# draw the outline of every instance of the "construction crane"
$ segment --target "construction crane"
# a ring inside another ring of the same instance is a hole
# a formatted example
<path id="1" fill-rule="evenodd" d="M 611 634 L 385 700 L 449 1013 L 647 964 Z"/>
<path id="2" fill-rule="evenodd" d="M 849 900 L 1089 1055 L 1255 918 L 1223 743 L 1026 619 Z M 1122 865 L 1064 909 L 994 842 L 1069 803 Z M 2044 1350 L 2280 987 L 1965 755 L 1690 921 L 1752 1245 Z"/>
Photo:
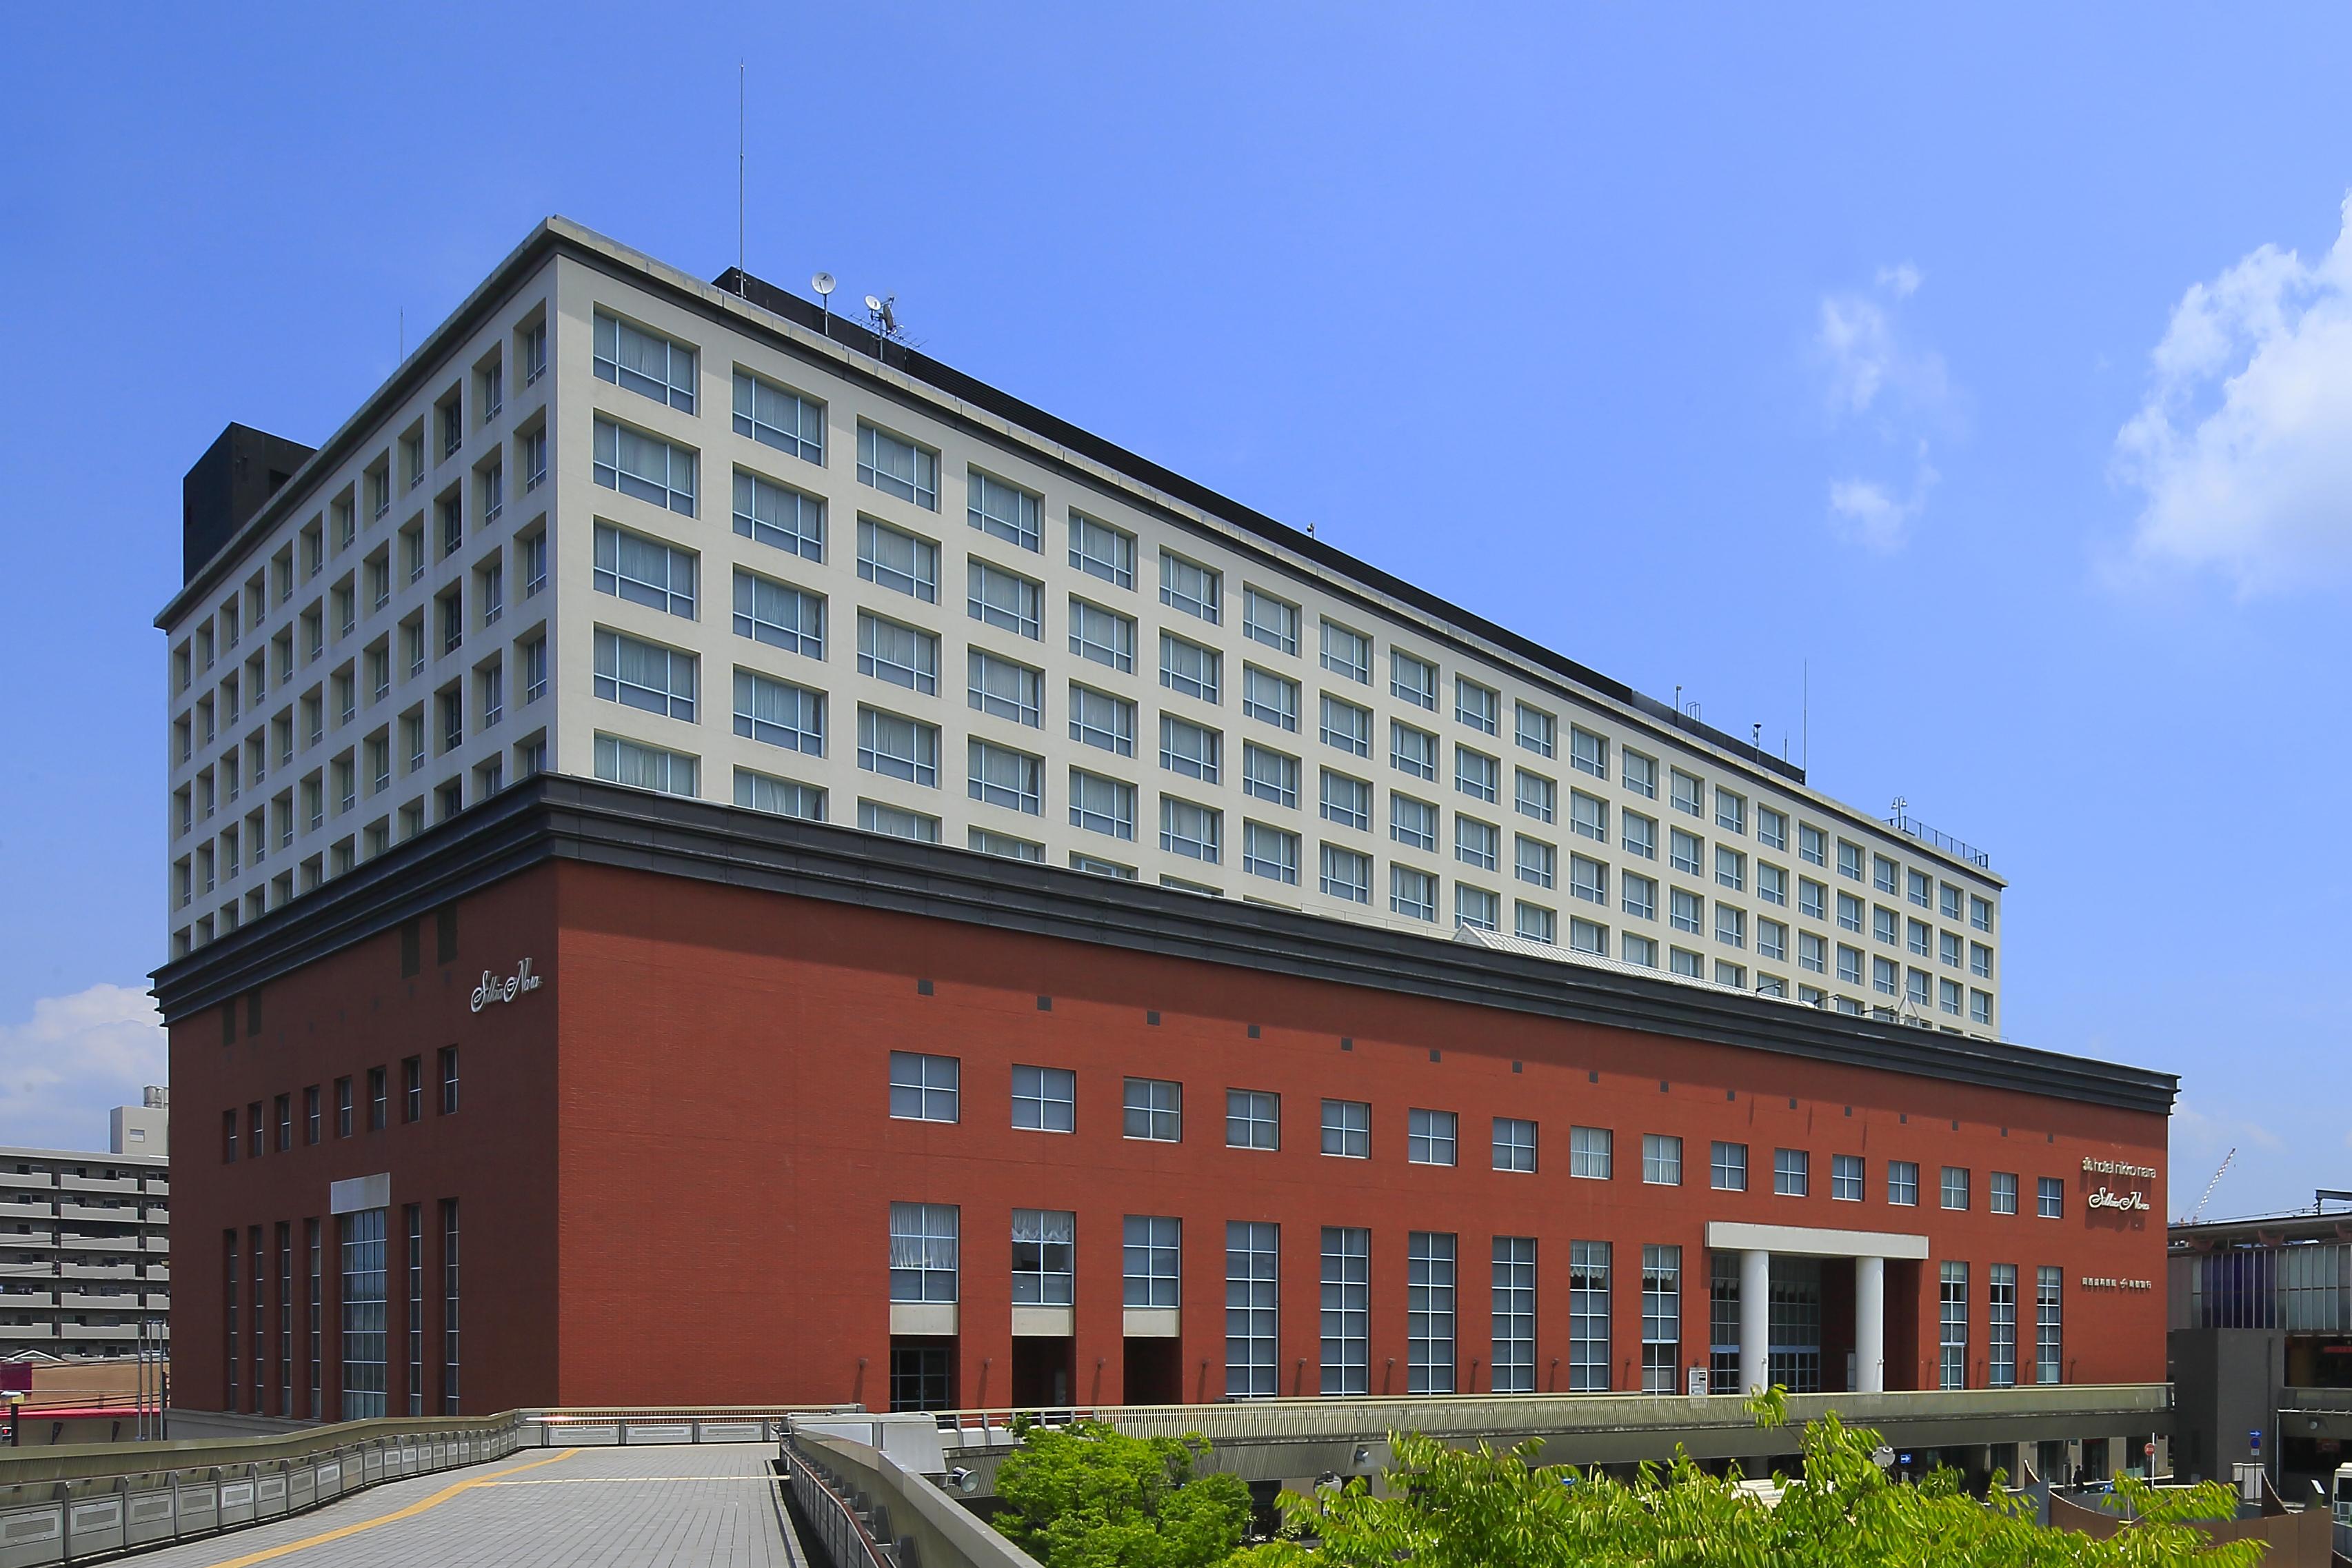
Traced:
<path id="1" fill-rule="evenodd" d="M 2227 1153 L 2209 1183 L 2195 1210 L 2189 1215 L 2186 1223 L 2194 1224 L 2200 1220 L 2217 1186 L 2233 1162 L 2237 1152 L 2234 1145 Z"/>

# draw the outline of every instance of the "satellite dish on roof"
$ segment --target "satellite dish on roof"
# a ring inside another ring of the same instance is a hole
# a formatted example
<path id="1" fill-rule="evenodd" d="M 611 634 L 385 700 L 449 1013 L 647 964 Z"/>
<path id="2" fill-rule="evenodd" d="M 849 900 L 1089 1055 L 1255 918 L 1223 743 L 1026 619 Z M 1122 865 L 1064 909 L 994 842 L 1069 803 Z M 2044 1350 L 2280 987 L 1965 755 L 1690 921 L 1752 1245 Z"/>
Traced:
<path id="1" fill-rule="evenodd" d="M 836 289 L 836 280 L 830 272 L 820 270 L 814 274 L 812 279 L 812 289 L 822 297 L 829 296 Z"/>
<path id="2" fill-rule="evenodd" d="M 878 297 L 868 293 L 865 298 L 865 303 L 868 310 L 878 314 L 883 307 L 883 300 Z"/>

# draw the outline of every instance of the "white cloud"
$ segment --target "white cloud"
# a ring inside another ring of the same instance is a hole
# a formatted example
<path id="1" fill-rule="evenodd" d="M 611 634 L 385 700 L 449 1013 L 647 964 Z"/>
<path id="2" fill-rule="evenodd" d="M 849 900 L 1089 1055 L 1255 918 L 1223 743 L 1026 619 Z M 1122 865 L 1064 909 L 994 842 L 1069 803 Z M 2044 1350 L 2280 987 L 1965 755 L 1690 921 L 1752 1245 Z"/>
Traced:
<path id="1" fill-rule="evenodd" d="M 1901 307 L 1924 282 L 1919 268 L 1907 261 L 1877 269 L 1873 289 L 1829 294 L 1822 297 L 1813 344 L 1832 427 L 1864 442 L 1874 462 L 1883 461 L 1887 448 L 1915 447 L 1916 455 L 1907 492 L 1895 483 L 1858 474 L 1832 479 L 1829 487 L 1830 513 L 1841 534 L 1863 547 L 1882 553 L 1900 549 L 1937 479 L 1920 426 L 1950 422 L 1956 395 L 1940 354 L 1913 342 L 1898 318 Z"/>
<path id="2" fill-rule="evenodd" d="M 108 1110 L 118 1104 L 137 1104 L 142 1086 L 165 1082 L 167 1054 L 164 1032 L 148 994 L 131 987 L 100 983 L 77 994 L 37 1000 L 28 1020 L 0 1026 L 0 1142 L 23 1146 L 82 1149 L 104 1148 Z"/>
<path id="3" fill-rule="evenodd" d="M 1889 553 L 1903 545 L 1908 526 L 1925 509 L 1928 491 L 1940 477 L 1928 462 L 1926 443 L 1921 443 L 1910 494 L 1900 498 L 1887 486 L 1874 480 L 1853 478 L 1831 481 L 1828 502 L 1846 538 L 1875 552 Z"/>
<path id="4" fill-rule="evenodd" d="M 2352 566 L 2352 196 L 2346 197 L 2341 233 L 2326 255 L 2312 265 L 2267 243 L 2183 295 L 2152 355 L 2144 405 L 2116 436 L 2114 471 L 2143 498 L 2131 544 L 2138 563 L 2218 571 L 2245 595 L 2342 578 Z"/>

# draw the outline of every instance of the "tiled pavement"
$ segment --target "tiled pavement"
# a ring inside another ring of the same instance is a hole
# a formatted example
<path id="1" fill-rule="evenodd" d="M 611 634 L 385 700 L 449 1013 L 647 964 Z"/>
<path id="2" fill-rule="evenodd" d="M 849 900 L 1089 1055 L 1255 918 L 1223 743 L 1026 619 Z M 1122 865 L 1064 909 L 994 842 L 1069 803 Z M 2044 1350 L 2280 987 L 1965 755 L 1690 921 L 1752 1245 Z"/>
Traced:
<path id="1" fill-rule="evenodd" d="M 121 1559 L 138 1568 L 227 1568 L 233 1564 L 284 1564 L 286 1568 L 807 1568 L 808 1559 L 780 1526 L 770 1471 L 772 1444 L 584 1448 L 544 1464 L 562 1449 L 524 1449 L 504 1460 L 387 1483 L 305 1514 Z M 404 1518 L 387 1518 L 467 1482 L 476 1482 Z M 316 1539 L 375 1519 L 385 1521 L 330 1541 Z"/>

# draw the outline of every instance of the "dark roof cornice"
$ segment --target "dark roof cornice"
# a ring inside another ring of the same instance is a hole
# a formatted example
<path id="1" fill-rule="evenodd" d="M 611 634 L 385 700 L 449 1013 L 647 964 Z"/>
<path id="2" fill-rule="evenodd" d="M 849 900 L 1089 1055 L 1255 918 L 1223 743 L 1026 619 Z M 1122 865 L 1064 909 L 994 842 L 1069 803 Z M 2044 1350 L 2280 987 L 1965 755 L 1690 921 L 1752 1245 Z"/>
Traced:
<path id="1" fill-rule="evenodd" d="M 2178 1091 L 2174 1074 L 1791 1006 L 1786 1004 L 1264 906 L 1196 895 L 561 775 L 541 775 L 420 835 L 289 905 L 155 972 L 153 991 L 167 1021 L 175 1021 L 531 867 L 566 858 L 1373 989 L 2164 1115 Z"/>

